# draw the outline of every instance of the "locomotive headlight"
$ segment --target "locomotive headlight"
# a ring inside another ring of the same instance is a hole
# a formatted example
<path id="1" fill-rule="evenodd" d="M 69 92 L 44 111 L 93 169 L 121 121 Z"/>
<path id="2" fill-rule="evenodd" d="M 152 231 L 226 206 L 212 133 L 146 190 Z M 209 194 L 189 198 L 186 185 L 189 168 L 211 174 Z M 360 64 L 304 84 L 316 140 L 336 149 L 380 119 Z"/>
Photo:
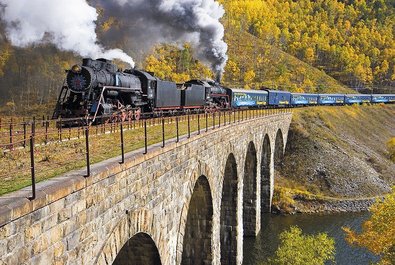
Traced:
<path id="1" fill-rule="evenodd" d="M 81 66 L 77 65 L 74 65 L 71 69 L 72 72 L 76 74 L 77 74 L 81 73 L 82 69 Z"/>

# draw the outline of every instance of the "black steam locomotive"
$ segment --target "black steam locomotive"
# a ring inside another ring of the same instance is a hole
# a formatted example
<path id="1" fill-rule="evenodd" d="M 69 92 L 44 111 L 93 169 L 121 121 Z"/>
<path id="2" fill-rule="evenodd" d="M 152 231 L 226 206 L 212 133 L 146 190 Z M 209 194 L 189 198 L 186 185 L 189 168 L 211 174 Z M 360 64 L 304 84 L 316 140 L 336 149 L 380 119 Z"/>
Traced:
<path id="1" fill-rule="evenodd" d="M 115 119 L 127 120 L 132 119 L 138 120 L 142 115 L 149 116 L 179 113 L 194 110 L 212 110 L 230 107 L 230 90 L 220 86 L 212 81 L 193 80 L 183 84 L 160 80 L 151 73 L 133 69 L 122 71 L 110 61 L 103 59 L 94 60 L 90 59 L 84 59 L 82 65 L 76 65 L 67 71 L 67 76 L 58 99 L 57 105 L 52 118 L 83 118 L 93 122 L 100 122 Z"/>

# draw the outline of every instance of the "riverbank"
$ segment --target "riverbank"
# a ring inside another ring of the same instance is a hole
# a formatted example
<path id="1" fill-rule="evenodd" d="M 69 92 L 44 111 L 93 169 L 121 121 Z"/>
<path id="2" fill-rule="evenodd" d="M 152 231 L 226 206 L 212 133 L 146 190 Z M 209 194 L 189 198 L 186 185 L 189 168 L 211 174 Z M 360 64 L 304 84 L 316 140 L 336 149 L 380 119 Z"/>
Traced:
<path id="1" fill-rule="evenodd" d="M 274 199 L 273 197 L 272 213 L 279 214 L 313 213 L 333 213 L 356 212 L 361 212 L 368 211 L 370 207 L 375 201 L 384 198 L 382 196 L 367 198 L 357 198 L 353 199 L 347 198 L 339 198 L 323 197 L 282 187 L 279 187 L 275 192 Z"/>
<path id="2" fill-rule="evenodd" d="M 301 212 L 306 213 L 329 212 L 356 212 L 368 210 L 376 199 L 391 191 L 391 187 L 395 184 L 395 164 L 391 159 L 390 152 L 387 147 L 387 143 L 395 134 L 395 105 L 386 106 L 382 105 L 364 106 L 322 107 L 299 109 L 295 110 L 290 130 L 284 159 L 279 171 L 275 171 L 275 191 L 272 210 L 278 213 L 294 213 Z"/>

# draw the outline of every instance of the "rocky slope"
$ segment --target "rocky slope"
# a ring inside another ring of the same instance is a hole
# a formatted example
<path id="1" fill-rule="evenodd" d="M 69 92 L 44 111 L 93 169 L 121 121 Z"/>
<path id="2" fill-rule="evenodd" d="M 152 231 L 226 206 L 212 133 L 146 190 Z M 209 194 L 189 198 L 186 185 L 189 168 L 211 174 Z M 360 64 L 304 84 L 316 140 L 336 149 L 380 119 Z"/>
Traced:
<path id="1" fill-rule="evenodd" d="M 274 200 L 275 208 L 287 211 L 344 211 L 361 210 L 368 207 L 371 203 L 371 198 L 380 196 L 391 191 L 391 186 L 395 185 L 395 165 L 390 159 L 386 144 L 395 134 L 395 106 L 374 105 L 370 106 L 318 107 L 295 110 L 290 132 L 285 156 L 281 170 L 276 175 L 276 192 Z M 350 203 L 350 201 L 357 201 L 360 203 Z M 323 204 L 331 206 L 322 207 Z"/>

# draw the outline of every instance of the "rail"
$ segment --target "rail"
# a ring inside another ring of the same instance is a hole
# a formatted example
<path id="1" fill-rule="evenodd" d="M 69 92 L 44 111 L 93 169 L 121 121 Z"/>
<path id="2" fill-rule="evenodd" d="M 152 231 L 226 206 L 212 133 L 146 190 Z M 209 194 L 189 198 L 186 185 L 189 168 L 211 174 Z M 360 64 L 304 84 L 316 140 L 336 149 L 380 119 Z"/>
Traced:
<path id="1" fill-rule="evenodd" d="M 153 118 L 141 120 L 125 120 L 117 119 L 113 122 L 95 125 L 67 126 L 60 126 L 75 121 L 68 119 L 49 120 L 49 119 L 38 120 L 34 118 L 30 121 L 15 122 L 14 118 L 3 124 L 0 133 L 0 178 L 3 182 L 0 186 L 0 195 L 17 190 L 23 187 L 31 186 L 31 195 L 29 199 L 34 200 L 36 196 L 36 183 L 78 168 L 86 168 L 85 177 L 90 177 L 91 173 L 90 165 L 113 157 L 120 156 L 120 163 L 125 163 L 125 153 L 143 148 L 143 154 L 148 153 L 148 145 L 160 143 L 163 149 L 169 141 L 179 142 L 181 136 L 190 138 L 193 132 L 198 135 L 229 125 L 252 119 L 292 112 L 287 108 L 282 109 L 269 109 L 220 111 L 211 113 L 203 113 Z"/>

